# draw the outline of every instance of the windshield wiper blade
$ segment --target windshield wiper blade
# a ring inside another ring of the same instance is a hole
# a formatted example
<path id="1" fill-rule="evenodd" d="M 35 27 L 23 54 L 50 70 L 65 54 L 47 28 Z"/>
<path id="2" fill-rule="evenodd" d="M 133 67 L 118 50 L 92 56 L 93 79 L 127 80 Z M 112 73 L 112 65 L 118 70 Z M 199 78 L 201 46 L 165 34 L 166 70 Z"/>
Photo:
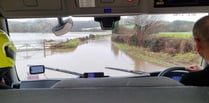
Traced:
<path id="1" fill-rule="evenodd" d="M 124 69 L 111 67 L 104 67 L 107 69 L 119 71 L 126 72 L 134 74 L 142 75 L 144 76 L 147 75 L 145 76 L 151 75 L 149 73 L 140 71 L 136 71 Z"/>
<path id="2" fill-rule="evenodd" d="M 45 69 L 56 71 L 70 74 L 79 76 L 83 76 L 83 74 L 71 71 L 67 70 L 59 69 L 57 68 L 45 67 Z"/>

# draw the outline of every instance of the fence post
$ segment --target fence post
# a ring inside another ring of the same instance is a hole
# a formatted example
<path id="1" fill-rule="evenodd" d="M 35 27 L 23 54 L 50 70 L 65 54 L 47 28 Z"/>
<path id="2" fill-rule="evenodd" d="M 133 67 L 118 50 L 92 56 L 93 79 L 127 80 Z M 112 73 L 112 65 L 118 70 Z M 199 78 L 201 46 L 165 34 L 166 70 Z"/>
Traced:
<path id="1" fill-rule="evenodd" d="M 46 44 L 44 43 L 46 43 L 44 39 L 43 41 L 43 45 L 44 49 L 43 47 L 44 51 L 44 58 L 46 58 Z"/>

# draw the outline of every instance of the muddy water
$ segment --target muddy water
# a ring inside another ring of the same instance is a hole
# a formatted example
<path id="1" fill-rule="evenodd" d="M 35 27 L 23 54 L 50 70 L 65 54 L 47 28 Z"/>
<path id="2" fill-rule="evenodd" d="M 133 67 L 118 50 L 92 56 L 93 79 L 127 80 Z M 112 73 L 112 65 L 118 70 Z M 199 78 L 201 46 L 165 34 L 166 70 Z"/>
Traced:
<path id="1" fill-rule="evenodd" d="M 81 45 L 74 49 L 57 49 L 49 50 L 49 49 L 45 51 L 44 50 L 22 51 L 17 53 L 17 69 L 19 76 L 22 80 L 31 79 L 53 78 L 65 78 L 78 77 L 73 75 L 62 73 L 57 72 L 49 70 L 46 70 L 46 73 L 42 75 L 34 75 L 32 76 L 28 74 L 29 69 L 28 69 L 27 65 L 44 65 L 48 67 L 50 67 L 68 70 L 80 73 L 89 72 L 103 72 L 106 74 L 104 75 L 113 76 L 127 76 L 134 75 L 134 74 L 117 71 L 105 69 L 105 67 L 110 67 L 121 68 L 129 70 L 137 70 L 149 72 L 154 71 L 158 71 L 164 68 L 145 61 L 140 60 L 130 57 L 120 50 L 112 45 L 111 41 L 110 36 L 106 36 L 98 39 L 93 40 L 89 40 L 85 43 Z"/>

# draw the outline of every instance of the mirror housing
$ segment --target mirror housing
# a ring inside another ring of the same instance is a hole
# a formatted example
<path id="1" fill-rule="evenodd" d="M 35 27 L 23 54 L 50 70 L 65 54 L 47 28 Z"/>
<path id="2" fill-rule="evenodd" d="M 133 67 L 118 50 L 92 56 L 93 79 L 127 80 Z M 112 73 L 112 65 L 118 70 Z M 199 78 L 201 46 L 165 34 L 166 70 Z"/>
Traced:
<path id="1" fill-rule="evenodd" d="M 62 19 L 62 17 L 58 17 L 58 24 L 56 26 L 52 28 L 52 32 L 57 36 L 60 36 L 65 34 L 69 32 L 73 26 L 73 22 L 71 18 L 69 18 L 65 20 Z"/>
<path id="2" fill-rule="evenodd" d="M 120 20 L 120 17 L 95 17 L 94 20 L 100 23 L 100 25 L 103 31 L 104 30 L 112 30 L 114 27 L 115 22 Z"/>
<path id="3" fill-rule="evenodd" d="M 31 74 L 40 74 L 45 73 L 45 66 L 43 65 L 33 65 L 29 67 L 30 73 Z"/>

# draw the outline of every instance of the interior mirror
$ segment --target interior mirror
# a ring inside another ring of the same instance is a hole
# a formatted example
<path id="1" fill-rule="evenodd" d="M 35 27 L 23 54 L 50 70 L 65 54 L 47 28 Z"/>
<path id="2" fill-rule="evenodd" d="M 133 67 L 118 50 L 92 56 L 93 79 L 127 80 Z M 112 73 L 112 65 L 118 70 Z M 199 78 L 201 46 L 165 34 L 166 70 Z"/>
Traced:
<path id="1" fill-rule="evenodd" d="M 71 18 L 69 18 L 65 20 L 64 21 L 62 17 L 58 17 L 58 23 L 54 28 L 53 26 L 52 31 L 56 36 L 60 36 L 65 34 L 69 32 L 73 25 L 73 22 Z"/>
<path id="2" fill-rule="evenodd" d="M 41 74 L 45 72 L 45 68 L 44 65 L 32 65 L 34 66 L 30 66 L 29 70 L 30 68 L 30 74 Z"/>
<path id="3" fill-rule="evenodd" d="M 104 30 L 112 30 L 114 27 L 115 22 L 120 20 L 120 17 L 95 17 L 95 19 L 94 20 L 98 22 L 100 22 L 101 28 Z"/>

